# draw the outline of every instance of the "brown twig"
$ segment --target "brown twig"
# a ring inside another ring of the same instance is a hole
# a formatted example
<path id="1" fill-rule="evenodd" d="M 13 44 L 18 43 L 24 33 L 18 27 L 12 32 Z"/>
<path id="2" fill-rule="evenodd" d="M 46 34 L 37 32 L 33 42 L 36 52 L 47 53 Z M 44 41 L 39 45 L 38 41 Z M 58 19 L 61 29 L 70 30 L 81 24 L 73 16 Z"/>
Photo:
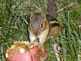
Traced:
<path id="1" fill-rule="evenodd" d="M 58 10 L 57 9 L 57 13 L 58 13 L 64 10 L 65 9 L 72 7 L 73 7 L 77 4 L 75 3 L 70 3 L 70 4 Z"/>

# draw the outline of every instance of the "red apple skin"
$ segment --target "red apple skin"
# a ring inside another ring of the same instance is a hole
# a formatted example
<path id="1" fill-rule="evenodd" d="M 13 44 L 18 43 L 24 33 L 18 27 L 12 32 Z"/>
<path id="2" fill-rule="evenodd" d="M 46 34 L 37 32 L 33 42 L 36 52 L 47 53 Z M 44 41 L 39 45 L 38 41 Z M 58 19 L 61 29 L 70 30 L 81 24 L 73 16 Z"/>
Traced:
<path id="1" fill-rule="evenodd" d="M 40 59 L 38 55 L 39 55 L 39 51 L 38 53 L 39 49 L 38 47 L 34 47 L 32 48 L 26 52 L 25 53 L 21 53 L 17 51 L 14 51 L 13 54 L 12 58 L 10 59 L 7 58 L 7 61 L 33 61 L 31 60 L 36 61 L 40 61 Z"/>

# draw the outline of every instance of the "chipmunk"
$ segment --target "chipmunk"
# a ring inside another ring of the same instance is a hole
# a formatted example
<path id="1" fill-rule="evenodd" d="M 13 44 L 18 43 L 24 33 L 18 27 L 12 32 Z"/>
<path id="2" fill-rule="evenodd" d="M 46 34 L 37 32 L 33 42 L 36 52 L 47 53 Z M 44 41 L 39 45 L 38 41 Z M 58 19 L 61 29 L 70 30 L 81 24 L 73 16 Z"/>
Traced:
<path id="1" fill-rule="evenodd" d="M 30 21 L 28 27 L 29 35 L 30 41 L 32 44 L 35 40 L 36 41 L 40 44 L 41 44 L 41 47 L 43 45 L 46 40 L 47 37 L 49 33 L 49 24 L 47 18 L 46 20 L 46 15 L 41 12 L 43 11 L 37 10 L 33 12 L 34 13 L 30 15 Z"/>

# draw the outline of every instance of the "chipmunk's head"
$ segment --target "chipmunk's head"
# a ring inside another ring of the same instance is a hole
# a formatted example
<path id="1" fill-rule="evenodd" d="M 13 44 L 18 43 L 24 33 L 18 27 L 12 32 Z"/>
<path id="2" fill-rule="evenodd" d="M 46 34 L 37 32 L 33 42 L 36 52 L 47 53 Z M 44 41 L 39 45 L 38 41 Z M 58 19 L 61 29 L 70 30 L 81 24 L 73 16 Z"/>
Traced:
<path id="1" fill-rule="evenodd" d="M 41 10 L 37 10 L 33 12 L 30 16 L 30 24 L 31 28 L 34 32 L 38 33 L 41 28 L 43 23 L 46 19 L 46 17 Z"/>

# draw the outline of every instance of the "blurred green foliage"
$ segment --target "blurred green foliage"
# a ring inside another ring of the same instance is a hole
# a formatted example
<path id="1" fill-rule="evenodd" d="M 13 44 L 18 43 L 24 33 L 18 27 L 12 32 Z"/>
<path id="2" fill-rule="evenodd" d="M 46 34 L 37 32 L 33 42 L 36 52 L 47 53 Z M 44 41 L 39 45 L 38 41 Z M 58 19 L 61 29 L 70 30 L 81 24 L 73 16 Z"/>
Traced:
<path id="1" fill-rule="evenodd" d="M 26 40 L 30 39 L 28 37 L 27 26 L 29 19 L 29 17 L 28 16 L 35 10 L 39 8 L 40 9 L 44 12 L 46 12 L 46 6 L 44 0 L 0 0 L 0 61 L 5 61 L 4 55 L 2 54 L 1 56 L 1 53 L 4 53 L 9 46 L 10 48 L 10 46 L 14 40 Z M 77 58 L 80 51 L 79 50 L 81 39 L 81 31 L 79 31 L 78 27 L 78 23 L 77 25 L 79 18 L 79 17 L 81 14 L 81 0 L 57 0 L 58 10 L 63 7 L 70 4 L 71 3 L 75 3 L 75 7 L 74 5 L 73 8 L 67 8 L 62 11 L 58 13 L 58 18 L 57 18 L 62 28 L 62 33 L 60 37 L 60 41 L 62 46 L 62 56 L 64 60 L 65 61 L 78 61 Z M 51 61 L 56 61 L 55 58 L 52 46 L 52 40 L 54 39 L 49 39 L 51 38 L 47 39 L 46 44 L 45 42 L 45 46 L 47 50 L 49 58 L 47 58 Z"/>

